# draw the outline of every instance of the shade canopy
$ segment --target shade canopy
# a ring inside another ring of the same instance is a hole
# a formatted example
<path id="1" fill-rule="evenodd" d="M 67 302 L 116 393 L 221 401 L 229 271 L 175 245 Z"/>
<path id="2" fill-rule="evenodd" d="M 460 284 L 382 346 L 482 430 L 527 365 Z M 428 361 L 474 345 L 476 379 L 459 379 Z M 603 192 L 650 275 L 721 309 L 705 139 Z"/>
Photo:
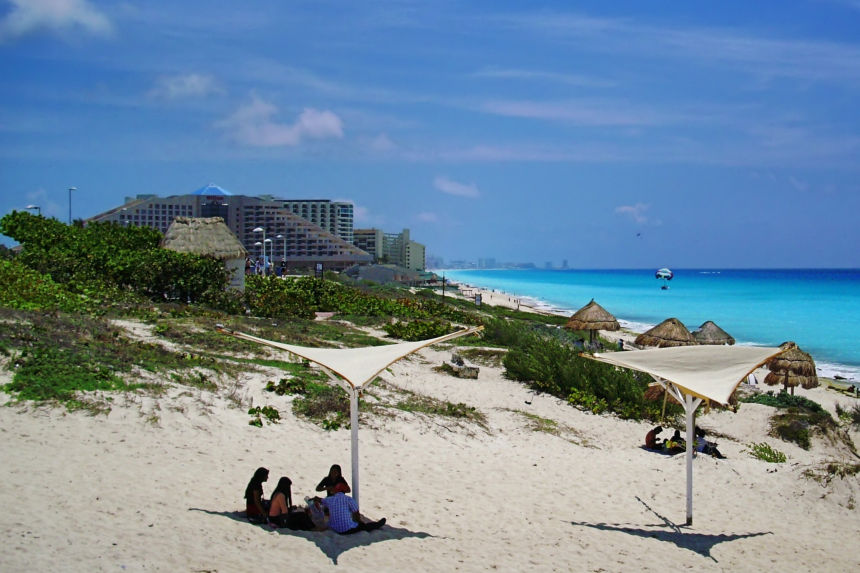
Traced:
<path id="1" fill-rule="evenodd" d="M 244 333 L 229 330 L 220 325 L 216 325 L 217 330 L 236 337 L 277 348 L 306 359 L 319 365 L 333 378 L 344 386 L 350 398 L 351 452 L 353 489 L 352 496 L 359 504 L 360 485 L 359 480 L 358 429 L 358 397 L 363 387 L 376 378 L 379 373 L 398 360 L 424 347 L 466 335 L 480 332 L 484 327 L 464 329 L 432 339 L 381 346 L 358 348 L 315 348 L 291 345 L 265 339 Z"/>
<path id="2" fill-rule="evenodd" d="M 692 467 L 694 432 L 694 413 L 703 399 L 710 399 L 725 405 L 737 386 L 750 373 L 773 357 L 785 351 L 781 348 L 741 346 L 680 346 L 647 350 L 593 354 L 590 358 L 618 366 L 648 373 L 681 403 L 685 410 L 686 428 L 686 501 L 686 524 L 693 525 L 693 504 Z"/>
<path id="3" fill-rule="evenodd" d="M 590 302 L 581 308 L 572 315 L 564 327 L 573 330 L 606 330 L 615 331 L 621 328 L 616 318 L 592 299 Z"/>
<path id="4" fill-rule="evenodd" d="M 636 345 L 657 347 L 661 348 L 691 345 L 698 344 L 687 328 L 676 318 L 668 318 L 653 328 L 639 335 L 635 340 Z"/>
<path id="5" fill-rule="evenodd" d="M 714 345 L 735 345 L 735 339 L 712 321 L 707 321 L 692 333 L 694 338 L 699 344 Z"/>
<path id="6" fill-rule="evenodd" d="M 784 351 L 780 348 L 747 346 L 712 346 L 684 346 L 622 352 L 596 353 L 594 359 L 623 367 L 641 371 L 675 384 L 685 393 L 694 395 L 699 398 L 710 399 L 725 405 L 736 388 L 747 376 L 774 356 Z"/>
<path id="7" fill-rule="evenodd" d="M 353 388 L 360 389 L 393 363 L 409 354 L 427 346 L 462 336 L 479 332 L 483 327 L 465 329 L 435 338 L 426 340 L 360 348 L 317 348 L 292 345 L 268 340 L 244 333 L 231 331 L 219 326 L 219 330 L 237 337 L 283 350 L 311 361 L 329 370 L 345 381 Z"/>

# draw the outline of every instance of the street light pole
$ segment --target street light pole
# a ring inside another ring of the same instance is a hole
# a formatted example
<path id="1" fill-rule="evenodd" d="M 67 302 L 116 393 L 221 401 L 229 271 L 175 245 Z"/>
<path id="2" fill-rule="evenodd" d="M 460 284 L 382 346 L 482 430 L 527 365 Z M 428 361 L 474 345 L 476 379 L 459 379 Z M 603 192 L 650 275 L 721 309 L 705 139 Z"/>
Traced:
<path id="1" fill-rule="evenodd" d="M 70 226 L 72 223 L 72 205 L 71 201 L 72 197 L 72 191 L 76 191 L 77 189 L 76 187 L 72 186 L 68 188 L 68 193 L 69 197 L 68 201 L 69 211 L 69 216 L 68 221 Z"/>
<path id="2" fill-rule="evenodd" d="M 263 258 L 263 275 L 266 276 L 266 262 L 265 255 L 266 257 L 265 248 L 265 243 L 266 239 L 265 234 L 265 229 L 261 227 L 257 227 L 253 229 L 253 233 L 262 233 L 263 240 L 262 244 Z"/>
<path id="3" fill-rule="evenodd" d="M 262 242 L 264 243 L 263 249 L 264 253 L 264 267 L 268 273 L 268 269 L 269 263 L 266 259 L 265 253 L 266 251 L 266 243 L 269 243 L 269 258 L 273 258 L 273 246 L 272 239 L 266 239 Z"/>
<path id="4" fill-rule="evenodd" d="M 281 239 L 283 239 L 283 250 L 282 267 L 282 271 L 285 275 L 286 267 L 286 235 L 282 235 L 280 234 L 276 236 L 276 238 Z"/>
<path id="5" fill-rule="evenodd" d="M 37 210 L 37 215 L 41 217 L 41 210 L 40 206 L 34 204 L 26 205 L 26 209 L 31 210 Z"/>

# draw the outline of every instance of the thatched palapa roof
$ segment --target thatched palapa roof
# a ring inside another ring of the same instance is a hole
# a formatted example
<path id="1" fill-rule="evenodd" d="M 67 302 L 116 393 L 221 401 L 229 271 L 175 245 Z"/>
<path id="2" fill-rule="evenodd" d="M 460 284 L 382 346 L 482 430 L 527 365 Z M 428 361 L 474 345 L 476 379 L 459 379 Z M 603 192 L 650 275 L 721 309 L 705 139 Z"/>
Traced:
<path id="1" fill-rule="evenodd" d="M 692 333 L 694 338 L 699 344 L 718 345 L 735 345 L 735 339 L 712 321 L 706 321 L 697 330 Z"/>
<path id="2" fill-rule="evenodd" d="M 669 318 L 644 333 L 640 334 L 635 340 L 635 344 L 644 346 L 661 347 L 659 348 L 693 345 L 698 344 L 689 331 L 677 318 Z"/>
<path id="3" fill-rule="evenodd" d="M 606 330 L 615 331 L 621 328 L 616 318 L 592 299 L 588 304 L 584 306 L 574 313 L 564 327 L 573 330 Z"/>
<path id="4" fill-rule="evenodd" d="M 803 351 L 794 342 L 788 341 L 779 346 L 790 349 L 775 357 L 766 364 L 770 371 L 765 378 L 764 382 L 769 385 L 783 384 L 786 388 L 792 388 L 799 385 L 806 389 L 815 388 L 819 385 L 815 364 L 810 354 Z"/>
<path id="5" fill-rule="evenodd" d="M 174 251 L 209 256 L 222 260 L 229 259 L 244 258 L 248 253 L 240 242 L 220 217 L 203 218 L 177 217 L 170 226 L 161 242 L 161 246 Z"/>

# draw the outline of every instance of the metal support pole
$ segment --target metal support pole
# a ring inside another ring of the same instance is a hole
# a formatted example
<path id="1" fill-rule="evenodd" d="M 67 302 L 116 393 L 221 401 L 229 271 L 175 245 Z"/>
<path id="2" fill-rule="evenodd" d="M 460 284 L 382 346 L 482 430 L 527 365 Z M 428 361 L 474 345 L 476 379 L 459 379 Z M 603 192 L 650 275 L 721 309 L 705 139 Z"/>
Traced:
<path id="1" fill-rule="evenodd" d="M 351 435 L 351 454 L 352 476 L 352 496 L 356 503 L 360 508 L 359 495 L 359 471 L 358 424 L 358 398 L 359 390 L 353 387 L 350 392 L 350 413 Z"/>

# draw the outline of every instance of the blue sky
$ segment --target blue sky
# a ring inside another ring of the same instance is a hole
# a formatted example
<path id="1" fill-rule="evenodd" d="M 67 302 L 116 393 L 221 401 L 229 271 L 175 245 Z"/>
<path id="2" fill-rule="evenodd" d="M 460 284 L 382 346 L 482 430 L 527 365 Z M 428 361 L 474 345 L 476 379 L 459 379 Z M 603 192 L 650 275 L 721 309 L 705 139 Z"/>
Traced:
<path id="1" fill-rule="evenodd" d="M 372 1 L 249 2 L 46 0 L 0 0 L 0 215 L 38 203 L 45 214 L 67 220 L 70 185 L 74 218 L 93 216 L 139 193 L 182 194 L 213 182 L 237 194 L 352 200 L 356 206 L 356 227 L 406 228 L 435 255 L 449 259 L 495 258 L 500 261 L 567 262 L 572 267 L 860 267 L 860 0 L 721 2 L 640 2 Z"/>

